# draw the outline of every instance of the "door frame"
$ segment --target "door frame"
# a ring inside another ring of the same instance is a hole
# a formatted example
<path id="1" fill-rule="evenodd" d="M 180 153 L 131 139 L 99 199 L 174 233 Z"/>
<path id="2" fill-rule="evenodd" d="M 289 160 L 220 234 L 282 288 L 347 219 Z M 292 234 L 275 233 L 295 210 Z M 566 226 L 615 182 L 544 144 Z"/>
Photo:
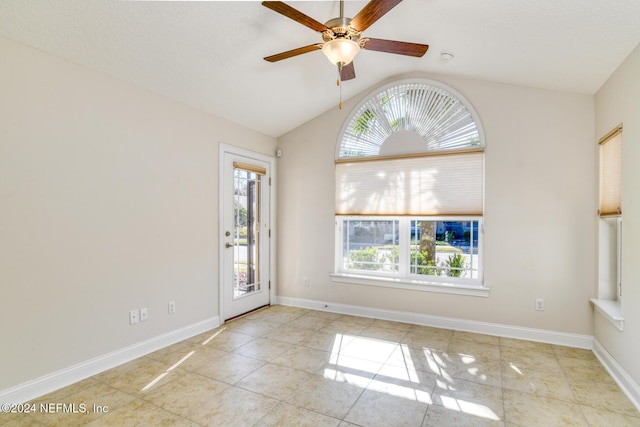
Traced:
<path id="1" fill-rule="evenodd" d="M 253 151 L 239 147 L 220 142 L 219 144 L 218 199 L 218 269 L 219 312 L 220 324 L 224 323 L 224 298 L 223 294 L 224 270 L 224 254 L 223 250 L 224 240 L 224 225 L 223 221 L 224 215 L 224 177 L 225 167 L 224 162 L 226 153 L 237 155 L 267 163 L 269 164 L 270 175 L 268 177 L 270 181 L 269 188 L 269 219 L 270 227 L 269 250 L 269 276 L 267 280 L 269 288 L 269 304 L 275 303 L 276 290 L 275 277 L 277 277 L 276 272 L 275 252 L 276 246 L 276 224 L 275 217 L 276 195 L 275 188 L 276 182 L 275 175 L 276 161 L 275 157 Z"/>

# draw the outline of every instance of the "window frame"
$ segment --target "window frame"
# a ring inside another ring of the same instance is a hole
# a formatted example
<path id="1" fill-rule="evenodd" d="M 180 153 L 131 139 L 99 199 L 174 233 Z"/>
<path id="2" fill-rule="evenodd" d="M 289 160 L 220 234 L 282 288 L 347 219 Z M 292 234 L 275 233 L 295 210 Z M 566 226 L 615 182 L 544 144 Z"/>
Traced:
<path id="1" fill-rule="evenodd" d="M 337 282 L 415 290 L 487 297 L 490 289 L 484 286 L 484 252 L 483 248 L 484 224 L 483 216 L 373 216 L 335 215 L 335 224 L 334 273 L 330 275 L 333 282 Z M 461 222 L 478 221 L 477 249 L 478 273 L 478 278 L 460 278 L 445 276 L 433 276 L 410 273 L 411 250 L 410 223 L 415 220 L 440 222 L 445 221 Z M 399 229 L 398 243 L 399 255 L 398 273 L 360 270 L 345 268 L 343 248 L 344 244 L 344 222 L 353 220 L 364 221 L 398 221 Z"/>

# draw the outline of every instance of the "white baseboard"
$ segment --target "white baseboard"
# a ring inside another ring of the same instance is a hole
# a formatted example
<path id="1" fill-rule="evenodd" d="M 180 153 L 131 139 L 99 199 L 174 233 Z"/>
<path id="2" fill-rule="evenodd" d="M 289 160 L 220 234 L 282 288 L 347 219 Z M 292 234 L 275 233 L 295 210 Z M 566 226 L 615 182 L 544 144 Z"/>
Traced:
<path id="1" fill-rule="evenodd" d="M 609 373 L 636 408 L 640 411 L 640 387 L 626 372 L 611 355 L 600 343 L 598 340 L 594 340 L 593 352 L 601 363 Z"/>
<path id="2" fill-rule="evenodd" d="M 365 317 L 402 322 L 420 325 L 478 333 L 509 338 L 513 338 L 586 349 L 593 349 L 593 336 L 552 331 L 492 323 L 421 314 L 342 304 L 312 300 L 293 298 L 279 296 L 276 300 L 279 304 Z"/>
<path id="3" fill-rule="evenodd" d="M 94 358 L 26 382 L 5 390 L 0 391 L 0 403 L 23 403 L 102 372 L 150 353 L 220 326 L 219 315 L 205 320 L 152 338 Z"/>

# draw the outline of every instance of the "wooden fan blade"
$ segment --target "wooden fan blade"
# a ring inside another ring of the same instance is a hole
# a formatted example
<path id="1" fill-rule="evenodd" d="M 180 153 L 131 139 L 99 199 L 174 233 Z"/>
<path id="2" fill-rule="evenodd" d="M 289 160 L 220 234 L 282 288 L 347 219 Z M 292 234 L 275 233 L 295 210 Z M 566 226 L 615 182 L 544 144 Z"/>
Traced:
<path id="1" fill-rule="evenodd" d="M 425 54 L 429 47 L 429 45 L 414 43 L 380 39 L 370 38 L 366 38 L 364 42 L 363 48 L 369 50 L 391 53 L 417 57 L 421 57 Z"/>
<path id="2" fill-rule="evenodd" d="M 291 19 L 316 31 L 321 32 L 329 29 L 325 25 L 306 15 L 292 7 L 280 1 L 263 1 L 262 5 Z"/>
<path id="3" fill-rule="evenodd" d="M 371 0 L 351 21 L 350 26 L 359 31 L 363 31 L 374 23 L 403 0 Z"/>
<path id="4" fill-rule="evenodd" d="M 342 67 L 340 71 L 340 79 L 341 81 L 345 81 L 353 79 L 356 77 L 355 72 L 353 61 L 348 64 Z"/>
<path id="5" fill-rule="evenodd" d="M 267 62 L 276 62 L 285 59 L 313 51 L 322 49 L 322 44 L 312 44 L 314 45 L 309 45 L 284 52 L 269 56 L 264 58 Z"/>

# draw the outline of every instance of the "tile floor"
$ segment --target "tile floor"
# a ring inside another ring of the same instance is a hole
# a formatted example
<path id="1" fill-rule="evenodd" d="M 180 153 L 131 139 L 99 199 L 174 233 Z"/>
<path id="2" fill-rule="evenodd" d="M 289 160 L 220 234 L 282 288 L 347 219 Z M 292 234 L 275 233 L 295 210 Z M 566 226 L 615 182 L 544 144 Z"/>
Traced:
<path id="1" fill-rule="evenodd" d="M 74 404 L 78 413 L 37 413 L 26 415 L 0 414 L 0 425 L 5 426 L 287 426 L 602 426 L 640 426 L 640 415 L 590 351 L 538 343 L 281 306 L 272 306 L 226 324 L 216 329 L 158 351 L 40 398 L 33 403 Z"/>

